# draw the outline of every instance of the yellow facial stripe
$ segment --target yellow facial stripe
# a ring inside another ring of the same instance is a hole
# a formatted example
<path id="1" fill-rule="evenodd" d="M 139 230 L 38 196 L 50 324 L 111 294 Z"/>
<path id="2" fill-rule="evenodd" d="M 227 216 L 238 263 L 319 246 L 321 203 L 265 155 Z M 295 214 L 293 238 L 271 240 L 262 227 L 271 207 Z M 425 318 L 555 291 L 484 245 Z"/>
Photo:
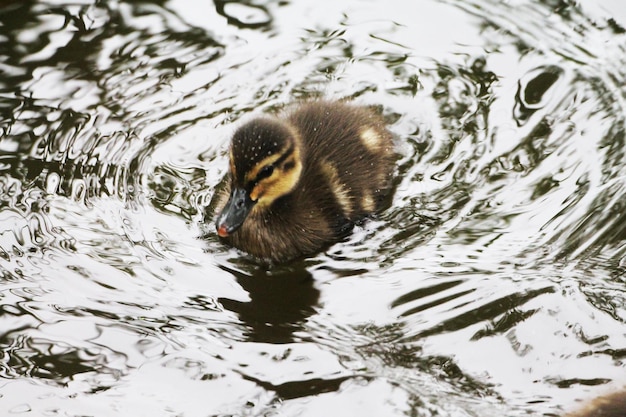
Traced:
<path id="1" fill-rule="evenodd" d="M 299 181 L 302 169 L 302 165 L 299 159 L 294 157 L 293 160 L 293 166 L 289 169 L 283 171 L 282 167 L 275 169 L 273 175 L 259 182 L 253 189 L 250 194 L 251 199 L 258 203 L 254 206 L 261 208 L 269 205 L 280 197 L 292 191 Z M 292 159 L 290 158 L 285 163 L 287 166 Z"/>
<path id="2" fill-rule="evenodd" d="M 257 202 L 257 206 L 262 207 L 269 205 L 278 198 L 290 192 L 294 189 L 300 178 L 302 167 L 299 148 L 295 147 L 293 151 L 280 165 L 276 166 L 272 175 L 259 181 L 251 191 L 249 196 L 252 200 Z M 254 175 L 245 176 L 250 181 L 254 181 L 261 169 L 269 164 L 272 164 L 285 155 L 283 154 L 269 156 L 258 164 L 251 171 Z"/>
<path id="3" fill-rule="evenodd" d="M 267 181 L 262 181 L 262 182 L 256 185 L 250 193 L 250 197 L 252 201 L 257 201 L 261 195 L 262 196 L 265 192 L 266 186 Z"/>
<path id="4" fill-rule="evenodd" d="M 232 149 L 229 153 L 229 162 L 231 174 L 234 179 L 236 176 L 236 171 L 235 167 L 234 158 L 232 151 Z"/>
<path id="5" fill-rule="evenodd" d="M 282 154 L 273 154 L 269 156 L 262 160 L 258 163 L 246 174 L 245 178 L 246 182 L 255 181 L 258 175 L 259 171 L 265 167 L 274 163 L 283 156 Z"/>

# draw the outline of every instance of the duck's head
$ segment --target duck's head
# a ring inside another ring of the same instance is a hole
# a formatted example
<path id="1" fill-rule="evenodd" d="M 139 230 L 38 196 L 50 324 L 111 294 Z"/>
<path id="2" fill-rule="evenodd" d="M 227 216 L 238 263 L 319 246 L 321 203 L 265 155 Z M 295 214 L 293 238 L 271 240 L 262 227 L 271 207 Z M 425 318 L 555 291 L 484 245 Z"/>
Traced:
<path id="1" fill-rule="evenodd" d="M 230 171 L 231 191 L 229 199 L 216 221 L 217 234 L 221 237 L 227 237 L 238 229 L 252 211 L 267 209 L 273 202 L 292 191 L 299 181 L 302 169 L 301 150 L 301 142 L 296 131 L 287 123 L 272 119 L 261 118 L 253 120 L 242 126 L 236 131 L 232 139 L 230 151 Z"/>

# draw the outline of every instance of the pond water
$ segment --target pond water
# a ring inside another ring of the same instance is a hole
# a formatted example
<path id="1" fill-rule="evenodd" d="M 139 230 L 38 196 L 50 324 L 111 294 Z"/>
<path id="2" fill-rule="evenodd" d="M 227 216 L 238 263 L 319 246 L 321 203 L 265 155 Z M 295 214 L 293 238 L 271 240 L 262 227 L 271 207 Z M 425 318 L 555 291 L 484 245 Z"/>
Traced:
<path id="1" fill-rule="evenodd" d="M 0 410 L 9 415 L 116 416 L 557 416 L 583 401 L 626 385 L 626 11 L 620 1 L 517 0 L 329 1 L 131 1 L 2 1 L 0 14 Z M 381 108 L 398 145 L 397 184 L 391 207 L 321 254 L 271 268 L 221 244 L 201 215 L 226 171 L 228 141 L 239 119 L 312 97 L 345 98 Z"/>

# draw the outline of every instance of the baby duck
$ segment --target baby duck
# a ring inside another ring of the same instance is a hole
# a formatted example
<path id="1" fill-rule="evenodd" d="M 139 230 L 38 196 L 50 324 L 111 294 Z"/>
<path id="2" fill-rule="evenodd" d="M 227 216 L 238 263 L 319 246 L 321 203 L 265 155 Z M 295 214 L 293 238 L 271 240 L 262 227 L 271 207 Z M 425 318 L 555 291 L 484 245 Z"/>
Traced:
<path id="1" fill-rule="evenodd" d="M 626 416 L 626 391 L 618 391 L 595 399 L 585 404 L 584 408 L 576 412 L 567 415 L 564 417 L 622 417 Z"/>
<path id="2" fill-rule="evenodd" d="M 395 159 L 392 137 L 386 128 L 381 116 L 368 108 L 343 102 L 311 101 L 297 106 L 277 117 L 266 116 L 254 119 L 239 127 L 233 135 L 229 154 L 230 162 L 229 181 L 224 190 L 216 195 L 214 205 L 219 213 L 215 223 L 218 235 L 223 241 L 256 257 L 275 263 L 283 262 L 319 251 L 327 244 L 337 241 L 351 230 L 354 223 L 382 208 L 384 198 L 390 188 Z"/>

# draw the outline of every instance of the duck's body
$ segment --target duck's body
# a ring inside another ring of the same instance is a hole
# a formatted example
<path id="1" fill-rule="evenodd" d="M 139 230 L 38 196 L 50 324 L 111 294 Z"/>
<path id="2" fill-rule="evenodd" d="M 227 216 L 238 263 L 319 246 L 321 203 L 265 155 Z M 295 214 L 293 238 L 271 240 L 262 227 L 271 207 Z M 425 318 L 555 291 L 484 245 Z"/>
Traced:
<path id="1" fill-rule="evenodd" d="M 257 257 L 275 262 L 281 262 L 318 251 L 325 245 L 343 237 L 355 222 L 379 210 L 390 186 L 394 162 L 394 153 L 391 135 L 386 129 L 381 117 L 369 109 L 339 102 L 316 101 L 301 105 L 279 117 L 267 117 L 255 119 L 240 127 L 233 136 L 230 153 L 230 183 L 218 197 L 217 209 L 220 214 L 215 222 L 218 234 L 226 242 Z"/>
<path id="2" fill-rule="evenodd" d="M 626 391 L 620 391 L 599 397 L 588 403 L 580 410 L 576 412 L 568 414 L 564 417 L 622 417 L 626 416 Z"/>

